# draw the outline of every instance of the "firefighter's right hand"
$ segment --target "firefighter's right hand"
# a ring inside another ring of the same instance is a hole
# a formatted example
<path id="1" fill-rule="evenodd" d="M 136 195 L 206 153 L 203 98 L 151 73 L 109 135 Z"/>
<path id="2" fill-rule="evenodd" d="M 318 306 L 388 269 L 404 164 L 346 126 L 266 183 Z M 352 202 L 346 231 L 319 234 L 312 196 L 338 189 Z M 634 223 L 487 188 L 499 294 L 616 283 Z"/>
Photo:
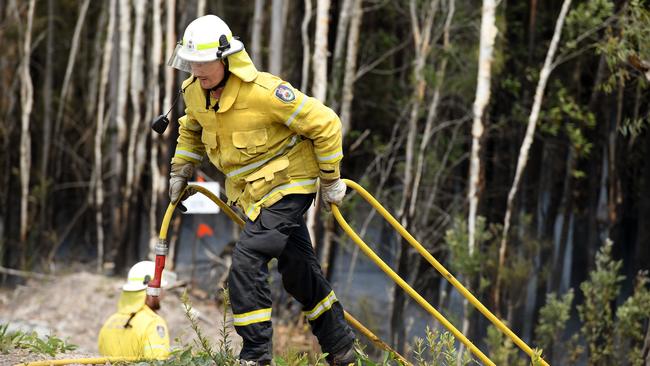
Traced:
<path id="1" fill-rule="evenodd" d="M 169 196 L 171 203 L 176 203 L 180 200 L 184 200 L 196 192 L 194 189 L 187 189 L 181 198 L 181 194 L 187 185 L 188 184 L 188 180 L 192 178 L 194 171 L 194 165 L 188 162 L 183 164 L 183 163 L 174 162 L 171 166 L 171 170 L 169 184 Z"/>

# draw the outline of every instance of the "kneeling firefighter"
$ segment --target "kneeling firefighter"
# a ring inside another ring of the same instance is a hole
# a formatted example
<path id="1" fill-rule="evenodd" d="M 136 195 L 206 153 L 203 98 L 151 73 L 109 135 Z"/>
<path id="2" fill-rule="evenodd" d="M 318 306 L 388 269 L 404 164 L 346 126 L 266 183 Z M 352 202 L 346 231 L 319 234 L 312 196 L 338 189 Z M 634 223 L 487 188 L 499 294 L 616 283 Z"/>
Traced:
<path id="1" fill-rule="evenodd" d="M 228 203 L 239 207 L 247 218 L 242 234 L 234 249 L 228 283 L 236 331 L 244 339 L 240 359 L 251 364 L 265 365 L 270 363 L 272 355 L 271 295 L 268 283 L 268 262 L 276 257 L 284 288 L 302 304 L 304 313 L 330 364 L 341 365 L 355 362 L 354 334 L 345 321 L 342 307 L 328 282 L 324 277 L 314 252 L 303 216 L 313 201 L 319 185 L 324 205 L 340 204 L 345 194 L 346 186 L 340 178 L 340 162 L 343 156 L 340 120 L 334 112 L 316 99 L 304 94 L 276 76 L 256 70 L 241 41 L 234 37 L 225 22 L 215 15 L 205 15 L 190 23 L 169 62 L 170 66 L 193 74 L 182 84 L 186 114 L 179 119 L 179 135 L 171 167 L 169 194 L 172 202 L 185 199 L 187 195 L 180 197 L 197 164 L 207 155 L 211 163 L 226 176 L 225 186 Z"/>
<path id="2" fill-rule="evenodd" d="M 155 264 L 151 261 L 142 261 L 137 263 L 129 270 L 127 282 L 122 286 L 122 291 L 118 305 L 118 310 L 106 320 L 100 331 L 98 339 L 98 346 L 100 354 L 104 356 L 123 357 L 135 357 L 147 359 L 167 359 L 170 354 L 170 343 L 167 323 L 157 312 L 160 308 L 160 297 L 148 296 L 145 291 L 148 282 L 154 278 Z M 163 273 L 161 286 L 164 288 L 173 283 L 176 276 L 174 272 L 167 271 Z"/>

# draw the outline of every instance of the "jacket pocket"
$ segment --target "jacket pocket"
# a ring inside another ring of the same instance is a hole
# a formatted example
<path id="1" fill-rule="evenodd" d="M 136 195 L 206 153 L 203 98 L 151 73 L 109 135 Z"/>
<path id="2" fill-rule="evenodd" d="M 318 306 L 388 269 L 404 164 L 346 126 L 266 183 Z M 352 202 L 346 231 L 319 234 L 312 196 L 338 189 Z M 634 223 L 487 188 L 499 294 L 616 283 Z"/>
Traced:
<path id="1" fill-rule="evenodd" d="M 268 134 L 266 129 L 262 128 L 263 129 L 258 129 L 246 131 L 234 131 L 232 134 L 233 145 L 237 148 L 238 151 L 246 157 L 252 157 L 268 151 Z"/>
<path id="2" fill-rule="evenodd" d="M 246 189 L 251 198 L 254 202 L 258 201 L 275 187 L 289 182 L 290 178 L 288 173 L 289 161 L 287 157 L 281 157 L 270 162 L 257 171 L 246 177 L 245 180 L 247 182 Z"/>
<path id="3" fill-rule="evenodd" d="M 216 149 L 218 145 L 217 142 L 217 138 L 216 133 L 207 131 L 204 128 L 202 132 L 201 139 L 202 143 L 209 149 L 211 150 Z"/>
<path id="4" fill-rule="evenodd" d="M 316 160 L 312 141 L 308 139 L 305 139 L 292 148 L 287 155 L 287 157 L 290 161 L 289 174 L 292 178 L 314 178 L 319 176 L 319 169 Z"/>

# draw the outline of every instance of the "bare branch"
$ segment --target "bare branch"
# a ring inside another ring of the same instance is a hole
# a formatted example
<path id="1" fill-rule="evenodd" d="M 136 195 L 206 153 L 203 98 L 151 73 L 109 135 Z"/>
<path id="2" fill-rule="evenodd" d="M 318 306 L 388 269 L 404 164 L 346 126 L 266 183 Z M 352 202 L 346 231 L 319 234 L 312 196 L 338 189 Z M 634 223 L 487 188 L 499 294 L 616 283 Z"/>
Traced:
<path id="1" fill-rule="evenodd" d="M 0 266 L 0 273 L 3 273 L 15 276 L 30 278 L 34 278 L 38 279 L 45 280 L 55 279 L 57 277 L 54 276 L 40 273 L 24 271 L 20 270 L 13 269 Z"/>

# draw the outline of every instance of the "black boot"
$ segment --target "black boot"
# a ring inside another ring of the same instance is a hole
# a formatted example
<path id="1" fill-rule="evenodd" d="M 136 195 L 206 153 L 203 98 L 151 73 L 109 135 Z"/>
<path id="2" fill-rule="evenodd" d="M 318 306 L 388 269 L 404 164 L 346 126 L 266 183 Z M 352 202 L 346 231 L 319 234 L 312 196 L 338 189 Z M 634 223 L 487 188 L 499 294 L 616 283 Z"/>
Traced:
<path id="1" fill-rule="evenodd" d="M 331 366 L 347 366 L 356 362 L 357 358 L 355 348 L 353 343 L 348 347 L 343 349 L 335 354 L 327 356 L 327 360 Z"/>

